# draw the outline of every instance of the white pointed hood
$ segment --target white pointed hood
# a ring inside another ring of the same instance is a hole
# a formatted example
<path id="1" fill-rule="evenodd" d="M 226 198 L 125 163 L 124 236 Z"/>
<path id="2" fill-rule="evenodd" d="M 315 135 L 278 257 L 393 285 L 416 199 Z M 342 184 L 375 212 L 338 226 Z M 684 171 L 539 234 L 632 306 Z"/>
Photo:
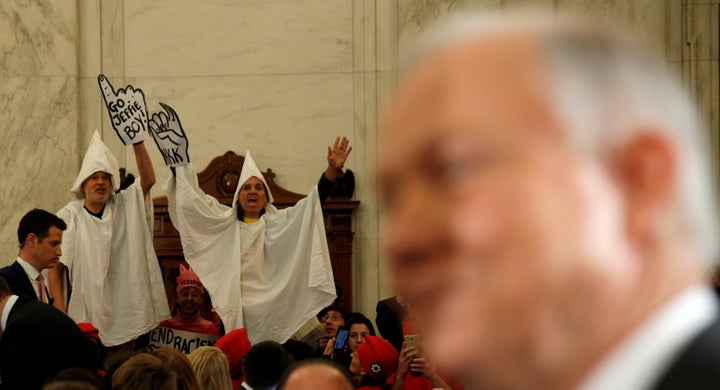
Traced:
<path id="1" fill-rule="evenodd" d="M 272 204 L 274 199 L 267 183 L 261 172 L 258 168 L 248 150 L 245 155 L 242 170 L 238 182 L 232 203 L 232 207 L 238 207 L 237 204 L 240 189 L 245 182 L 251 177 L 255 177 L 262 181 L 268 195 L 268 201 L 265 207 L 266 211 L 272 213 L 276 211 L 276 209 Z"/>
<path id="2" fill-rule="evenodd" d="M 116 158 L 102 141 L 96 129 L 84 157 L 80 171 L 70 191 L 82 196 L 81 186 L 83 182 L 94 173 L 100 171 L 111 174 L 111 182 L 112 192 L 115 192 L 119 187 L 119 166 Z"/>

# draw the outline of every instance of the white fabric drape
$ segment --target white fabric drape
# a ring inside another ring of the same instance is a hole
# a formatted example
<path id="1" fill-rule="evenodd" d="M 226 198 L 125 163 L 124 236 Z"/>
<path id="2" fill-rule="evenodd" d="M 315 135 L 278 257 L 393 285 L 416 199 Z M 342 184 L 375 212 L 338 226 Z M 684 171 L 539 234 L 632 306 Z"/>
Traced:
<path id="1" fill-rule="evenodd" d="M 325 234 L 322 212 L 317 188 L 294 206 L 281 210 L 275 210 L 262 216 L 257 223 L 247 224 L 237 219 L 237 204 L 230 207 L 221 204 L 213 197 L 204 193 L 198 186 L 197 177 L 189 165 L 176 167 L 176 177 L 170 176 L 165 188 L 168 198 L 170 216 L 181 238 L 186 261 L 192 266 L 209 292 L 214 306 L 228 331 L 245 326 L 252 343 L 264 340 L 285 341 L 308 320 L 335 299 L 335 287 Z"/>
<path id="2" fill-rule="evenodd" d="M 72 201 L 56 214 L 66 222 L 67 228 L 63 234 L 63 254 L 60 261 L 67 266 L 73 291 L 68 304 L 68 315 L 77 322 L 89 322 L 98 328 L 100 337 L 104 345 L 111 346 L 122 344 L 150 331 L 161 321 L 170 317 L 164 286 L 157 258 L 155 254 L 151 235 L 152 207 L 150 199 L 144 199 L 140 183 L 136 182 L 116 195 L 115 199 L 107 202 L 101 220 L 91 215 L 84 209 L 82 200 Z"/>

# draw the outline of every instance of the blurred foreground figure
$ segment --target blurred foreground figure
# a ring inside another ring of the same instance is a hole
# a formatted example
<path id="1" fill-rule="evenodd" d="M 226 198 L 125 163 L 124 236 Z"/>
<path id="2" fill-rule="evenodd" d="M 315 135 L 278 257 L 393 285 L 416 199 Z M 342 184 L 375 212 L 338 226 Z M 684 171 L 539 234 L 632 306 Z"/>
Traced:
<path id="1" fill-rule="evenodd" d="M 718 388 L 720 384 L 720 328 L 714 294 L 708 287 L 708 271 L 716 254 L 716 217 L 702 127 L 696 122 L 697 113 L 677 82 L 667 72 L 663 63 L 613 29 L 582 20 L 527 15 L 504 19 L 460 18 L 428 38 L 406 73 L 390 114 L 380 169 L 387 213 L 389 254 L 402 291 L 422 336 L 422 344 L 440 367 L 464 379 L 467 388 L 570 389 Z"/>

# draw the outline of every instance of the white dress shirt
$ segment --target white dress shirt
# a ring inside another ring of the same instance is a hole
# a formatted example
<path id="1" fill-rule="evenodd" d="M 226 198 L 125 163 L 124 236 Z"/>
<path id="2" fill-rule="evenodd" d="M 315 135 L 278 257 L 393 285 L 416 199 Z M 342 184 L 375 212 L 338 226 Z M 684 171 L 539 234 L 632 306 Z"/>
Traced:
<path id="1" fill-rule="evenodd" d="M 0 328 L 3 332 L 6 328 L 7 323 L 9 315 L 9 314 L 11 310 L 18 298 L 18 296 L 16 295 L 11 295 L 9 299 L 7 300 L 1 315 L 0 318 Z"/>
<path id="2" fill-rule="evenodd" d="M 717 303 L 714 292 L 707 286 L 696 286 L 684 291 L 661 308 L 609 354 L 582 384 L 578 389 L 585 390 L 604 390 L 608 389 L 619 390 L 632 390 L 647 389 L 654 385 L 677 358 L 687 344 L 714 321 L 718 315 Z"/>
<path id="3" fill-rule="evenodd" d="M 38 283 L 36 279 L 41 274 L 35 267 L 31 265 L 27 262 L 19 257 L 18 256 L 17 261 L 22 267 L 30 280 L 32 286 L 35 292 L 37 298 L 40 300 L 40 293 Z M 49 297 L 47 289 L 45 290 L 46 297 Z M 47 280 L 47 278 L 44 279 Z"/>

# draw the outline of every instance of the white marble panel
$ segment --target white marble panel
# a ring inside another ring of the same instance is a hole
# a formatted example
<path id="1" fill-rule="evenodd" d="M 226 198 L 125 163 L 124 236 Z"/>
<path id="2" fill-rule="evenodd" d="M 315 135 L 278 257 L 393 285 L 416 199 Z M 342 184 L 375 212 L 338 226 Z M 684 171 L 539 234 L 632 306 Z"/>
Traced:
<path id="1" fill-rule="evenodd" d="M 379 284 L 378 239 L 356 239 L 357 245 L 355 245 L 357 256 L 353 255 L 353 274 L 354 278 L 353 305 L 353 309 L 363 313 L 370 318 L 374 318 L 375 310 L 379 295 Z"/>
<path id="2" fill-rule="evenodd" d="M 682 3 L 681 1 L 671 0 L 666 0 L 666 23 L 665 46 L 665 57 L 667 61 L 681 61 L 683 57 L 684 44 L 685 44 L 683 31 L 684 21 L 684 15 Z"/>
<path id="3" fill-rule="evenodd" d="M 356 219 L 357 223 L 356 236 L 367 237 L 377 237 L 376 209 L 377 199 L 377 170 L 376 166 L 377 156 L 376 144 L 377 132 L 376 126 L 377 122 L 377 72 L 372 72 L 354 73 L 354 136 L 355 142 L 353 152 L 355 159 L 355 173 L 356 185 L 355 198 L 360 200 L 362 206 L 356 213 Z"/>
<path id="4" fill-rule="evenodd" d="M 327 166 L 326 151 L 337 135 L 353 135 L 353 82 L 351 74 L 329 74 L 325 75 L 297 75 L 129 79 L 129 83 L 142 88 L 145 92 L 149 112 L 158 112 L 161 108 L 157 102 L 167 103 L 176 110 L 188 135 L 191 162 L 197 171 L 205 168 L 212 158 L 231 150 L 241 154 L 250 149 L 256 162 L 261 170 L 271 169 L 277 173 L 276 182 L 289 190 L 300 193 L 308 193 Z M 163 163 L 159 152 L 149 145 L 150 153 L 157 171 L 162 170 Z M 354 170 L 354 156 L 351 155 L 345 166 Z M 129 167 L 133 163 L 128 159 Z"/>
<path id="5" fill-rule="evenodd" d="M 101 0 L 99 10 L 100 18 L 100 50 L 101 72 L 112 79 L 126 76 L 125 48 L 127 39 L 125 35 L 125 29 L 124 8 L 125 0 Z"/>
<path id="6" fill-rule="evenodd" d="M 102 18 L 100 0 L 84 0 L 79 2 L 77 11 L 79 16 L 78 25 L 79 37 L 79 73 L 81 77 L 96 77 L 101 71 L 102 60 L 101 57 L 101 34 Z"/>
<path id="7" fill-rule="evenodd" d="M 689 59 L 699 61 L 718 60 L 718 48 L 719 44 L 718 39 L 718 5 L 714 4 L 700 3 L 698 4 L 688 5 L 686 9 L 686 36 L 691 49 Z"/>
<path id="8" fill-rule="evenodd" d="M 718 133 L 718 129 L 720 125 L 719 114 L 720 98 L 720 77 L 719 73 L 720 65 L 720 61 L 700 61 L 689 64 L 693 71 L 693 79 L 694 85 L 693 94 L 699 108 L 699 113 L 710 133 L 708 138 L 711 144 L 711 149 L 714 155 L 714 168 L 716 175 L 716 179 L 720 177 L 720 165 L 718 162 L 718 156 L 720 149 L 720 141 Z"/>
<path id="9" fill-rule="evenodd" d="M 96 129 L 102 134 L 103 125 L 112 128 L 107 117 L 108 114 L 103 102 L 103 98 L 100 92 L 97 80 L 97 75 L 79 78 L 79 127 L 80 129 L 78 141 L 79 158 L 82 158 L 90 142 L 91 136 Z M 104 139 L 104 142 L 108 143 L 108 139 Z M 113 153 L 118 151 L 114 149 Z"/>
<path id="10" fill-rule="evenodd" d="M 376 53 L 376 25 L 377 21 L 376 14 L 376 4 L 372 1 L 353 1 L 353 59 L 352 70 L 355 72 L 368 72 L 373 71 L 377 68 Z"/>
<path id="11" fill-rule="evenodd" d="M 0 249 L 8 251 L 0 254 L 0 264 L 13 260 L 17 253 L 16 242 L 17 223 L 26 212 L 36 207 L 54 212 L 72 198 L 69 191 L 78 167 L 76 140 L 77 136 L 77 86 L 75 77 L 5 77 L 0 80 L 0 110 L 3 114 L 3 120 L 0 124 L 0 134 L 4 135 L 0 146 L 0 170 L 3 174 L 3 184 L 0 188 L 0 198 L 4 207 L 0 207 L 0 219 L 5 222 L 0 228 Z"/>
<path id="12" fill-rule="evenodd" d="M 352 67 L 352 51 L 353 3 L 345 0 L 303 0 L 254 0 L 250 1 L 214 0 L 199 1 L 191 0 L 125 0 L 124 16 L 126 68 L 128 76 L 164 76 L 305 73 L 349 71 Z"/>
<path id="13" fill-rule="evenodd" d="M 644 39 L 656 45 L 661 49 L 664 44 L 666 23 L 665 14 L 666 6 L 664 1 L 656 0 L 631 0 L 627 1 L 589 0 L 557 0 L 557 9 L 563 11 L 571 11 L 607 19 L 620 25 L 625 26 L 637 33 Z"/>
<path id="14" fill-rule="evenodd" d="M 415 0 L 398 0 L 397 20 L 398 40 L 398 44 L 401 55 L 405 49 L 411 48 L 414 42 L 421 33 L 451 11 L 463 6 L 465 2 L 460 2 L 454 0 L 421 1 Z"/>
<path id="15" fill-rule="evenodd" d="M 378 287 L 378 300 L 387 298 L 396 295 L 394 273 L 392 270 L 387 252 L 388 238 L 382 238 L 377 241 L 377 253 L 379 274 Z"/>
<path id="16" fill-rule="evenodd" d="M 398 64 L 398 7 L 397 0 L 389 0 L 376 3 L 376 14 L 375 19 L 376 32 L 375 36 L 376 46 L 375 54 L 376 58 L 376 69 L 383 71 L 396 71 Z"/>
<path id="17" fill-rule="evenodd" d="M 60 76 L 75 75 L 77 68 L 77 17 L 75 0 L 41 1 L 0 1 L 0 71 L 0 75 L 13 76 Z"/>
<path id="18" fill-rule="evenodd" d="M 18 253 L 18 244 L 16 243 L 17 239 L 15 239 L 15 242 L 0 242 L 0 267 L 5 267 L 3 266 L 10 265 L 14 261 Z M 13 227 L 17 228 L 17 222 L 19 222 L 19 218 Z M 7 238 L 11 240 L 11 237 Z"/>

